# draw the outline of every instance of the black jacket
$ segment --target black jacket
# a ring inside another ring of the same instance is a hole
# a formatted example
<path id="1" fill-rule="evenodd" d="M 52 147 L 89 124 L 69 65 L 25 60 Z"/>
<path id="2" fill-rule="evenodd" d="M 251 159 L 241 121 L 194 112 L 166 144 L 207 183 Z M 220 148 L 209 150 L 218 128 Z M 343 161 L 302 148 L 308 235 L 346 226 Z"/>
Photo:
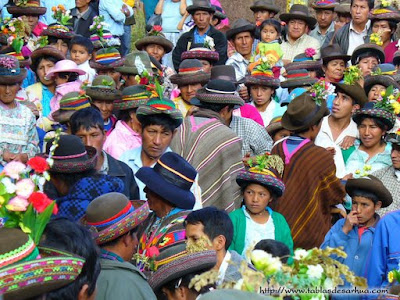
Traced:
<path id="1" fill-rule="evenodd" d="M 92 6 L 89 6 L 89 11 L 88 15 L 82 18 L 78 19 L 77 16 L 78 12 L 77 8 L 73 8 L 71 11 L 72 21 L 72 29 L 73 27 L 75 33 L 90 38 L 91 33 L 90 32 L 89 28 L 90 26 L 93 22 L 93 18 L 98 15 L 95 10 Z"/>
<path id="2" fill-rule="evenodd" d="M 135 200 L 139 199 L 139 189 L 136 182 L 132 169 L 128 165 L 121 161 L 117 160 L 108 154 L 107 155 L 108 165 L 109 171 L 108 169 L 107 175 L 116 177 L 120 179 L 124 182 L 124 194 L 131 200 Z"/>
<path id="3" fill-rule="evenodd" d="M 333 37 L 333 44 L 338 44 L 344 54 L 347 54 L 348 49 L 349 45 L 349 35 L 350 23 L 352 22 L 350 22 L 346 24 L 336 32 Z M 365 43 L 369 43 L 369 37 L 372 31 L 372 26 L 370 26 L 367 33 L 366 37 L 364 39 Z"/>
<path id="4" fill-rule="evenodd" d="M 181 36 L 177 42 L 172 54 L 172 57 L 175 70 L 178 71 L 179 65 L 181 61 L 181 54 L 186 51 L 188 51 L 188 43 L 194 44 L 194 33 L 196 26 L 194 26 L 190 31 L 183 34 Z M 215 49 L 219 54 L 219 60 L 215 65 L 224 65 L 227 59 L 227 40 L 225 35 L 221 32 L 216 29 L 211 25 L 209 32 L 207 35 L 214 39 Z"/>

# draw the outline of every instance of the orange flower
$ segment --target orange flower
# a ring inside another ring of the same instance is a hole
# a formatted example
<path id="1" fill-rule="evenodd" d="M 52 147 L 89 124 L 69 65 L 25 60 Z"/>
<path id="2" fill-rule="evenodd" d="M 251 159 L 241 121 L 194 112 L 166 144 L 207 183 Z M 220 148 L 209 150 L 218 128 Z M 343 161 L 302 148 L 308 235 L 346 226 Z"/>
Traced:
<path id="1" fill-rule="evenodd" d="M 56 12 L 57 11 L 57 7 L 55 6 L 53 6 L 52 9 L 53 12 Z"/>
<path id="2" fill-rule="evenodd" d="M 4 34 L 8 34 L 8 32 L 9 32 L 7 28 L 4 28 L 3 31 Z"/>
<path id="3" fill-rule="evenodd" d="M 58 6 L 59 9 L 64 10 L 65 10 L 65 9 L 64 5 L 60 4 Z"/>

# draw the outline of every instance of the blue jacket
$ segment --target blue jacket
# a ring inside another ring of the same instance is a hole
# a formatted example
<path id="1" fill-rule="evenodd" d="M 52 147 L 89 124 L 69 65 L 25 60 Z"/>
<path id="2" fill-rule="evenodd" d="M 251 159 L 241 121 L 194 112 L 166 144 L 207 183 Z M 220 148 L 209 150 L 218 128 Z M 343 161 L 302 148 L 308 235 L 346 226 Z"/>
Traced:
<path id="1" fill-rule="evenodd" d="M 387 275 L 389 271 L 396 269 L 400 269 L 400 210 L 398 210 L 387 214 L 380 220 L 376 228 L 370 256 L 366 267 L 367 269 L 367 277 L 369 288 L 375 288 L 384 287 L 388 285 Z"/>

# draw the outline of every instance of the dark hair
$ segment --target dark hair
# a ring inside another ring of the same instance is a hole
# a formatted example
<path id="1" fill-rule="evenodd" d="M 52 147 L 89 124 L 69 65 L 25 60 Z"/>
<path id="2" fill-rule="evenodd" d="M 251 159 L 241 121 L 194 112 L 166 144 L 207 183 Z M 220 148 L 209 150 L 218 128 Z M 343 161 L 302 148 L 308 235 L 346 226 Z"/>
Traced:
<path id="1" fill-rule="evenodd" d="M 128 235 L 132 235 L 138 232 L 138 227 L 135 227 L 135 228 L 116 238 L 108 242 L 101 244 L 101 248 L 109 247 L 113 247 L 117 245 L 121 240 L 124 237 Z"/>
<path id="2" fill-rule="evenodd" d="M 226 239 L 225 248 L 227 251 L 232 242 L 233 236 L 233 224 L 228 214 L 224 210 L 220 210 L 215 207 L 211 206 L 212 207 L 207 207 L 191 212 L 187 217 L 184 223 L 186 228 L 187 224 L 195 225 L 201 223 L 204 227 L 204 232 L 208 237 L 211 241 L 219 235 L 223 235 Z"/>
<path id="3" fill-rule="evenodd" d="M 359 64 L 360 60 L 364 59 L 365 58 L 372 57 L 377 59 L 378 63 L 383 63 L 380 59 L 379 54 L 374 51 L 366 51 L 366 52 L 359 54 L 356 58 L 356 64 Z"/>
<path id="4" fill-rule="evenodd" d="M 142 130 L 143 130 L 147 127 L 153 125 L 159 125 L 168 130 L 172 132 L 176 129 L 175 123 L 173 119 L 169 116 L 164 114 L 160 114 L 158 115 L 149 115 L 144 118 L 141 123 L 142 125 Z"/>
<path id="5" fill-rule="evenodd" d="M 354 121 L 358 124 L 357 125 L 358 128 L 365 119 L 372 119 L 376 126 L 378 126 L 381 130 L 386 131 L 388 130 L 388 127 L 383 120 L 377 117 L 366 115 L 362 115 Z"/>
<path id="6" fill-rule="evenodd" d="M 234 106 L 233 104 L 221 104 L 211 103 L 201 102 L 201 108 L 208 109 L 213 111 L 219 113 L 224 107 L 229 106 L 229 109 L 230 111 L 233 110 Z"/>
<path id="7" fill-rule="evenodd" d="M 215 24 L 215 26 L 219 25 L 222 21 L 219 17 L 218 19 L 214 14 L 212 18 L 213 22 L 215 20 L 219 21 Z"/>
<path id="8" fill-rule="evenodd" d="M 104 127 L 104 121 L 101 115 L 100 111 L 92 107 L 88 107 L 77 111 L 72 115 L 69 121 L 69 125 L 71 134 L 75 135 L 81 128 L 85 130 L 89 130 L 92 128 L 99 128 L 103 133 Z"/>
<path id="9" fill-rule="evenodd" d="M 58 72 L 58 77 L 64 79 L 68 79 L 67 83 L 68 82 L 73 82 L 78 80 L 79 78 L 79 74 L 75 72 Z"/>
<path id="10" fill-rule="evenodd" d="M 352 198 L 355 197 L 362 197 L 366 198 L 370 200 L 375 204 L 377 204 L 378 201 L 380 201 L 377 195 L 368 191 L 367 191 L 360 189 L 354 189 L 352 193 Z"/>
<path id="11" fill-rule="evenodd" d="M 397 28 L 397 22 L 392 20 L 378 19 L 372 19 L 371 22 L 371 28 L 372 28 L 375 22 L 380 21 L 387 21 L 391 31 L 391 33 L 390 37 L 393 38 L 394 36 L 394 34 Z"/>
<path id="12" fill-rule="evenodd" d="M 87 49 L 88 54 L 92 54 L 94 50 L 94 47 L 92 43 L 89 38 L 85 37 L 81 35 L 77 35 L 72 38 L 69 47 L 70 52 L 74 44 L 75 45 L 79 45 L 85 47 L 86 51 Z"/>
<path id="13" fill-rule="evenodd" d="M 262 240 L 261 240 L 255 245 L 254 250 L 262 250 L 270 254 L 275 257 L 279 257 L 282 263 L 286 263 L 290 255 L 290 250 L 287 245 L 279 241 L 271 239 L 264 239 Z"/>
<path id="14" fill-rule="evenodd" d="M 269 25 L 274 27 L 278 34 L 278 38 L 281 35 L 282 27 L 278 20 L 272 19 L 267 19 L 263 21 L 259 27 L 261 34 L 261 32 L 265 26 Z"/>
<path id="15" fill-rule="evenodd" d="M 60 173 L 49 171 L 50 174 L 52 178 L 55 178 L 59 180 L 64 182 L 69 188 L 71 187 L 77 182 L 83 178 L 88 177 L 94 176 L 97 172 L 95 168 L 82 172 L 76 173 Z"/>
<path id="16" fill-rule="evenodd" d="M 49 45 L 54 44 L 56 44 L 58 40 L 62 40 L 64 42 L 69 46 L 70 44 L 70 39 L 65 38 L 65 39 L 57 37 L 52 36 L 48 36 L 48 43 Z"/>
<path id="17" fill-rule="evenodd" d="M 88 284 L 88 294 L 92 295 L 96 288 L 96 282 L 101 269 L 100 264 L 98 248 L 93 240 L 90 232 L 83 226 L 64 218 L 59 218 L 50 221 L 45 228 L 40 245 L 66 251 L 81 256 L 86 260 L 80 275 L 75 280 L 75 281 L 64 287 L 46 294 L 46 300 L 59 299 L 77 299 L 80 291 L 84 284 Z"/>
<path id="18" fill-rule="evenodd" d="M 369 10 L 372 10 L 374 7 L 374 0 L 362 0 L 365 1 L 368 3 Z M 354 0 L 351 0 L 350 5 L 351 7 L 353 4 Z"/>
<path id="19" fill-rule="evenodd" d="M 132 109 L 120 110 L 117 113 L 117 118 L 122 121 L 127 122 L 131 120 L 131 118 L 130 114 L 133 112 L 135 112 L 136 114 L 137 108 L 130 108 Z"/>
<path id="20" fill-rule="evenodd" d="M 37 69 L 39 65 L 43 60 L 47 60 L 53 62 L 54 64 L 59 61 L 61 60 L 53 56 L 48 55 L 44 55 L 39 57 L 35 60 L 33 62 L 31 66 L 30 65 L 31 70 L 35 73 L 37 72 Z"/>
<path id="21" fill-rule="evenodd" d="M 269 188 L 268 187 L 257 182 L 249 182 L 245 184 L 244 184 L 240 187 L 242 195 L 244 195 L 244 193 L 247 187 L 251 184 L 257 184 L 262 186 L 268 190 L 272 198 L 272 201 L 269 203 L 271 204 L 276 202 L 279 197 Z M 242 201 L 241 206 L 245 205 L 244 196 Z M 268 203 L 267 207 L 269 205 Z"/>
<path id="22" fill-rule="evenodd" d="M 323 115 L 321 118 L 317 120 L 312 124 L 311 124 L 306 128 L 301 130 L 297 130 L 293 131 L 295 134 L 299 134 L 307 132 L 312 126 L 316 126 L 320 124 L 323 118 Z"/>

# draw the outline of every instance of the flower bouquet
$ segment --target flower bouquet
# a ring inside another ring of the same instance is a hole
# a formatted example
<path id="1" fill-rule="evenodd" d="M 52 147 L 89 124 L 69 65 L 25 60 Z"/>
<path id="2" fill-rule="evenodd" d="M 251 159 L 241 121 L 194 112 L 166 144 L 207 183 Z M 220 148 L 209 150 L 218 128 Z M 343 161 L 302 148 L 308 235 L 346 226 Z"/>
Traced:
<path id="1" fill-rule="evenodd" d="M 103 42 L 104 44 L 104 31 L 106 24 L 104 21 L 104 17 L 105 16 L 101 15 L 93 18 L 93 23 L 90 25 L 89 30 L 96 33 L 98 36 L 102 44 Z"/>
<path id="2" fill-rule="evenodd" d="M 54 19 L 56 19 L 58 23 L 65 26 L 71 25 L 73 24 L 69 22 L 72 18 L 72 16 L 70 14 L 70 10 L 68 10 L 61 4 L 57 5 L 59 6 L 54 6 L 52 7 L 53 15 L 52 15 Z"/>
<path id="3" fill-rule="evenodd" d="M 17 18 L 13 18 L 9 20 L 5 19 L 4 24 L 1 29 L 2 29 L 3 34 L 8 35 L 8 44 L 11 45 L 17 54 L 21 53 L 22 48 L 25 42 L 25 39 L 28 35 L 29 29 L 30 31 L 29 26 L 25 23 L 21 16 Z"/>
<path id="4" fill-rule="evenodd" d="M 212 37 L 208 36 L 206 36 L 204 40 L 204 47 L 213 51 L 215 50 L 215 46 L 214 39 Z"/>
<path id="5" fill-rule="evenodd" d="M 326 101 L 329 95 L 335 95 L 335 86 L 332 84 L 326 81 L 323 78 L 319 80 L 312 86 L 311 85 L 310 94 L 312 98 L 313 98 L 316 103 L 319 107 L 322 103 L 322 101 Z"/>
<path id="6" fill-rule="evenodd" d="M 135 263 L 136 267 L 143 272 L 144 271 L 156 271 L 157 269 L 156 262 L 155 264 L 155 259 L 160 253 L 159 254 L 159 249 L 155 246 L 151 246 L 151 247 L 147 249 L 142 253 L 144 254 L 135 253 L 132 258 L 132 259 Z"/>
<path id="7" fill-rule="evenodd" d="M 379 108 L 387 111 L 391 113 L 396 115 L 400 114 L 400 92 L 397 88 L 396 90 L 391 84 L 390 86 L 386 88 L 386 90 L 381 92 L 381 96 L 378 99 L 378 100 L 374 106 L 374 108 Z"/>
<path id="8" fill-rule="evenodd" d="M 150 31 L 149 30 L 148 36 L 157 36 L 162 35 L 162 26 L 160 25 L 154 25 Z"/>
<path id="9" fill-rule="evenodd" d="M 352 85 L 356 83 L 358 81 L 362 79 L 363 79 L 362 73 L 359 67 L 355 65 L 356 66 L 351 66 L 345 69 L 344 74 L 344 83 L 348 85 Z"/>

